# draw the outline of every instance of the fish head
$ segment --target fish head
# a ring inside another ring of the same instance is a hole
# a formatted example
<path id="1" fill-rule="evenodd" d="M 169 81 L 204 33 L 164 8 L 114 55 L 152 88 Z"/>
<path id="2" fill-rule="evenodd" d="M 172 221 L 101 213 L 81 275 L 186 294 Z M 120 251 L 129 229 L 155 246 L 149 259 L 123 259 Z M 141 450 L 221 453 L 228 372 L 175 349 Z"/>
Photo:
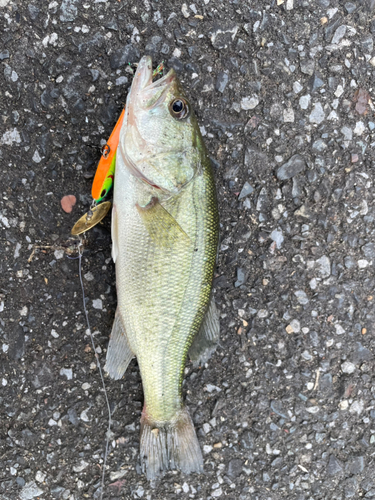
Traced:
<path id="1" fill-rule="evenodd" d="M 202 153 L 206 155 L 197 121 L 190 104 L 173 69 L 159 79 L 153 82 L 152 57 L 146 56 L 140 60 L 127 100 L 127 113 L 120 136 L 119 149 L 125 164 L 132 174 L 148 184 L 169 194 L 176 194 L 191 181 L 199 170 L 202 163 Z"/>

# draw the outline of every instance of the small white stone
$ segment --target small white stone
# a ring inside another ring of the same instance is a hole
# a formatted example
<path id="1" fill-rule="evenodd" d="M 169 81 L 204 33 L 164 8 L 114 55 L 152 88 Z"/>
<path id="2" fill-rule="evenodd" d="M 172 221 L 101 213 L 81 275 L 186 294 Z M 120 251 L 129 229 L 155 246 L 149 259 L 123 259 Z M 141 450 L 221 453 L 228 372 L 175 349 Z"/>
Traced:
<path id="1" fill-rule="evenodd" d="M 354 130 L 354 134 L 359 136 L 367 129 L 362 121 L 358 121 L 357 123 L 356 121 L 356 125 Z"/>
<path id="2" fill-rule="evenodd" d="M 213 447 L 209 445 L 204 445 L 203 448 L 203 452 L 206 454 L 210 453 L 212 451 Z"/>
<path id="3" fill-rule="evenodd" d="M 345 362 L 341 364 L 341 369 L 343 373 L 352 374 L 356 369 L 355 365 L 352 363 L 348 361 L 345 361 Z"/>
<path id="4" fill-rule="evenodd" d="M 369 262 L 368 261 L 364 259 L 360 259 L 359 261 L 358 259 L 358 266 L 361 270 L 362 269 L 366 268 L 369 264 Z"/>
<path id="5" fill-rule="evenodd" d="M 84 469 L 88 467 L 89 463 L 83 460 L 82 459 L 79 465 L 73 466 L 73 471 L 79 473 L 77 472 L 82 472 Z"/>
<path id="6" fill-rule="evenodd" d="M 364 404 L 363 400 L 358 400 L 360 401 L 355 401 L 351 404 L 350 409 L 349 408 L 350 413 L 356 413 L 359 415 L 361 414 L 364 408 Z"/>
<path id="7" fill-rule="evenodd" d="M 283 117 L 284 123 L 293 123 L 295 119 L 295 117 L 294 112 L 292 107 L 289 107 L 283 110 Z"/>
<path id="8" fill-rule="evenodd" d="M 293 332 L 297 333 L 299 332 L 301 328 L 299 320 L 293 319 L 290 323 L 291 328 L 292 326 Z"/>
<path id="9" fill-rule="evenodd" d="M 80 415 L 80 419 L 85 422 L 89 422 L 90 420 L 87 414 L 87 412 L 89 409 L 88 407 L 87 409 L 82 411 Z"/>
<path id="10" fill-rule="evenodd" d="M 94 309 L 102 310 L 103 308 L 103 304 L 101 299 L 94 299 L 93 301 L 93 305 Z"/>
<path id="11" fill-rule="evenodd" d="M 338 98 L 344 93 L 344 89 L 342 85 L 338 85 L 336 91 L 335 90 L 334 95 Z"/>
<path id="12" fill-rule="evenodd" d="M 73 376 L 73 372 L 71 368 L 67 369 L 65 368 L 61 368 L 60 371 L 60 375 L 62 376 L 66 376 L 68 380 L 72 380 Z"/>
<path id="13" fill-rule="evenodd" d="M 338 323 L 337 322 L 334 326 L 336 330 L 336 334 L 339 335 L 341 335 L 345 333 L 345 331 L 342 326 Z"/>
<path id="14" fill-rule="evenodd" d="M 302 357 L 307 361 L 310 361 L 312 358 L 313 360 L 313 358 L 310 353 L 306 350 L 302 353 Z"/>
<path id="15" fill-rule="evenodd" d="M 21 143 L 21 137 L 17 129 L 15 127 L 14 129 L 6 131 L 2 136 L 0 142 L 0 144 L 8 145 L 12 146 L 13 142 L 17 143 Z"/>
<path id="16" fill-rule="evenodd" d="M 88 271 L 90 272 L 86 272 L 88 273 L 84 274 L 84 278 L 88 281 L 90 281 L 94 280 L 94 276 L 93 276 L 92 272 Z"/>
<path id="17" fill-rule="evenodd" d="M 24 306 L 19 312 L 20 315 L 23 316 L 27 316 L 28 312 L 28 310 L 27 306 Z"/>
<path id="18" fill-rule="evenodd" d="M 59 335 L 55 329 L 52 329 L 51 331 L 51 335 L 55 338 L 59 338 Z"/>
<path id="19" fill-rule="evenodd" d="M 340 401 L 339 405 L 338 405 L 341 410 L 346 410 L 348 408 L 349 404 L 347 400 L 343 400 L 341 401 Z"/>
<path id="20" fill-rule="evenodd" d="M 241 109 L 246 110 L 254 109 L 259 103 L 259 99 L 257 95 L 255 95 L 251 96 L 242 98 L 241 103 Z"/>
<path id="21" fill-rule="evenodd" d="M 207 434 L 211 431 L 211 427 L 209 423 L 204 423 L 203 425 L 203 429 L 205 433 L 206 434 Z"/>
<path id="22" fill-rule="evenodd" d="M 54 255 L 57 260 L 62 259 L 64 256 L 64 251 L 62 250 L 55 250 Z"/>
<path id="23" fill-rule="evenodd" d="M 334 110 L 333 109 L 329 115 L 328 114 L 327 120 L 333 121 L 337 121 L 339 118 L 339 117 L 336 111 Z"/>
<path id="24" fill-rule="evenodd" d="M 294 5 L 294 0 L 287 0 L 286 5 L 286 10 L 292 10 Z"/>
<path id="25" fill-rule="evenodd" d="M 317 406 L 311 406 L 313 407 L 306 408 L 306 411 L 312 414 L 315 414 L 319 412 L 320 408 Z"/>
<path id="26" fill-rule="evenodd" d="M 313 109 L 309 116 L 309 119 L 310 123 L 320 124 L 324 121 L 325 115 L 323 108 L 320 102 L 319 102 L 315 104 Z"/>
<path id="27" fill-rule="evenodd" d="M 301 109 L 307 110 L 310 104 L 311 98 L 311 97 L 308 93 L 307 95 L 301 96 L 299 100 L 299 104 L 301 108 Z"/>
<path id="28" fill-rule="evenodd" d="M 42 471 L 37 471 L 36 475 L 35 476 L 35 480 L 38 482 L 43 482 L 45 480 L 46 476 L 46 474 L 41 472 Z"/>
<path id="29" fill-rule="evenodd" d="M 53 419 L 52 418 L 48 421 L 48 425 L 51 426 L 56 426 L 57 424 L 57 422 Z"/>
<path id="30" fill-rule="evenodd" d="M 190 489 L 188 484 L 185 481 L 182 486 L 182 491 L 183 489 L 184 493 L 188 493 Z"/>
<path id="31" fill-rule="evenodd" d="M 190 14 L 188 10 L 187 4 L 183 3 L 181 7 L 181 11 L 184 17 L 187 18 L 191 15 Z"/>
<path id="32" fill-rule="evenodd" d="M 306 384 L 307 390 L 311 391 L 314 387 L 314 383 L 313 382 L 309 382 L 307 383 Z"/>
<path id="33" fill-rule="evenodd" d="M 83 390 L 87 390 L 91 388 L 91 385 L 88 383 L 86 382 L 82 384 L 82 388 Z"/>
<path id="34" fill-rule="evenodd" d="M 375 56 L 373 57 L 369 60 L 369 62 L 370 64 L 375 67 Z"/>
<path id="35" fill-rule="evenodd" d="M 342 39 L 345 35 L 346 31 L 346 25 L 342 25 L 338 27 L 335 32 L 331 42 L 333 44 L 338 44 Z"/>
<path id="36" fill-rule="evenodd" d="M 221 496 L 223 492 L 221 488 L 217 488 L 219 489 L 214 490 L 211 494 L 212 497 L 216 498 Z"/>
<path id="37" fill-rule="evenodd" d="M 32 160 L 36 163 L 40 163 L 42 159 L 39 154 L 38 150 L 35 150 L 34 154 L 32 158 Z"/>
<path id="38" fill-rule="evenodd" d="M 298 94 L 303 88 L 303 86 L 297 81 L 296 80 L 293 84 L 293 89 L 294 93 Z"/>
<path id="39" fill-rule="evenodd" d="M 175 48 L 173 52 L 173 56 L 177 58 L 179 58 L 181 55 L 181 50 L 177 48 Z"/>
<path id="40" fill-rule="evenodd" d="M 6 379 L 4 378 L 2 378 L 2 386 L 6 386 L 8 383 Z"/>

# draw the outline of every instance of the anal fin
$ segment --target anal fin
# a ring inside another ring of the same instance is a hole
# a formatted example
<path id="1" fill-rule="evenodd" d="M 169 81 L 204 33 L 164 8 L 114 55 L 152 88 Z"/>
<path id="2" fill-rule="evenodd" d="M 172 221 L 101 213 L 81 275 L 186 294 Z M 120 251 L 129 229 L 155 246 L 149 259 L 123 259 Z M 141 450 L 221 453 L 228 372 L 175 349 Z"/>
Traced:
<path id="1" fill-rule="evenodd" d="M 124 374 L 131 360 L 134 356 L 129 344 L 119 311 L 117 309 L 114 321 L 110 337 L 106 360 L 106 364 L 104 368 L 108 373 L 110 377 L 116 380 L 120 379 Z"/>
<path id="2" fill-rule="evenodd" d="M 211 297 L 206 313 L 204 317 L 199 331 L 194 339 L 189 351 L 189 356 L 195 366 L 199 365 L 200 363 L 204 363 L 210 358 L 211 354 L 215 351 L 219 337 L 220 332 L 219 313 L 218 313 L 213 294 Z"/>

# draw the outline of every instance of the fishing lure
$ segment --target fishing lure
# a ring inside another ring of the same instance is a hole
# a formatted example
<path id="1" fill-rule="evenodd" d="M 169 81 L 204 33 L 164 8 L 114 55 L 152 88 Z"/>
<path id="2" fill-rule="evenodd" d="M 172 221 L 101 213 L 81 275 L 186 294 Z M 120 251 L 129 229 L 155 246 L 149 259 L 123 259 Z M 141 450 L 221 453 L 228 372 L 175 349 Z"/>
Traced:
<path id="1" fill-rule="evenodd" d="M 101 203 L 113 186 L 115 173 L 117 147 L 119 143 L 119 137 L 125 114 L 125 108 L 124 108 L 108 140 L 101 150 L 101 158 L 97 167 L 93 183 L 91 192 L 93 200 L 89 212 L 81 217 L 72 228 L 71 234 L 78 235 L 90 229 L 101 221 L 109 211 L 112 204 L 108 201 Z M 164 62 L 161 62 L 153 72 L 153 78 L 163 74 L 164 66 Z"/>

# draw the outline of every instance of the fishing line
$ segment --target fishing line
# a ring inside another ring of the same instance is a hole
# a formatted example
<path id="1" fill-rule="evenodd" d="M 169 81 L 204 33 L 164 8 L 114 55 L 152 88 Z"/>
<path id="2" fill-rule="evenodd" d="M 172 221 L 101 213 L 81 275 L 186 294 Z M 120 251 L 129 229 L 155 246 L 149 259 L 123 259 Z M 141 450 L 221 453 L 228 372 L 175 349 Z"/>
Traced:
<path id="1" fill-rule="evenodd" d="M 108 414 L 108 426 L 106 436 L 105 452 L 102 475 L 101 482 L 101 489 L 100 500 L 103 500 L 103 496 L 105 483 L 105 472 L 108 454 L 111 429 L 111 411 L 103 374 L 99 359 L 99 356 L 96 350 L 95 342 L 92 334 L 89 320 L 88 313 L 86 306 L 86 300 L 83 281 L 82 276 L 82 266 L 83 244 L 81 238 L 78 247 L 79 257 L 79 275 L 82 293 L 83 301 L 83 306 L 87 324 L 89 334 L 93 350 L 94 351 L 97 365 L 100 375 L 105 396 L 107 406 Z"/>

